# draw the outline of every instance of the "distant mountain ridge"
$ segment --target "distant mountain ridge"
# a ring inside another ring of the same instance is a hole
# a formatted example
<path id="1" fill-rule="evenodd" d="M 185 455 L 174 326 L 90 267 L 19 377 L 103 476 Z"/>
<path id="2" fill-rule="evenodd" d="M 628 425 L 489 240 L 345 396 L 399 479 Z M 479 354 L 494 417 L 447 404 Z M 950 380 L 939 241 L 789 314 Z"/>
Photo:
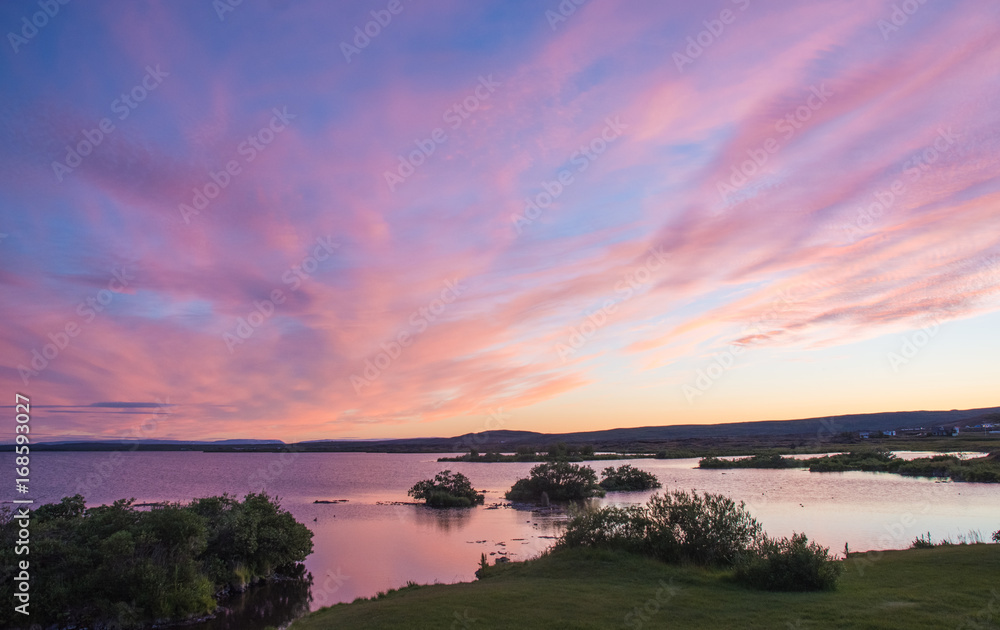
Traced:
<path id="1" fill-rule="evenodd" d="M 460 452 L 475 448 L 482 450 L 489 448 L 513 449 L 520 445 L 538 446 L 558 442 L 574 444 L 609 444 L 639 442 L 657 442 L 692 439 L 782 436 L 829 437 L 841 432 L 880 431 L 943 426 L 958 426 L 991 421 L 1000 423 L 1000 407 L 964 410 L 883 412 L 790 420 L 742 422 L 701 425 L 680 425 L 652 426 L 554 434 L 517 430 L 498 430 L 466 434 L 448 438 L 410 438 L 377 440 L 355 439 L 313 440 L 290 444 L 278 440 L 230 439 L 211 441 L 158 440 L 49 442 L 36 444 L 34 448 L 40 450 L 210 450 L 238 451 L 273 450 L 283 447 L 306 451 L 377 452 Z"/>

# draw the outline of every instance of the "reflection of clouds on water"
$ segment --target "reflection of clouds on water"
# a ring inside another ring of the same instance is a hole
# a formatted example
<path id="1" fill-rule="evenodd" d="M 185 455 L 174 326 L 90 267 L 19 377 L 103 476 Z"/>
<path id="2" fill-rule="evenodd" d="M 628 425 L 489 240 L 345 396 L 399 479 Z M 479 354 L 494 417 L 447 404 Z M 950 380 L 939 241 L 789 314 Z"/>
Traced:
<path id="1" fill-rule="evenodd" d="M 1000 484 L 949 483 L 938 480 L 881 473 L 854 472 L 832 473 L 811 473 L 805 469 L 750 469 L 716 470 L 697 468 L 698 458 L 669 460 L 621 460 L 657 475 L 663 486 L 660 492 L 678 489 L 719 493 L 745 503 L 748 510 L 771 536 L 788 536 L 795 532 L 804 532 L 813 540 L 834 550 L 842 549 L 847 542 L 852 551 L 907 548 L 917 533 L 930 531 L 935 539 L 956 538 L 971 531 L 992 532 L 1000 518 Z M 602 505 L 643 504 L 655 491 L 630 493 L 611 493 L 599 500 Z M 938 454 L 901 452 L 896 454 L 906 459 Z M 899 523 L 905 527 L 899 534 Z"/>
<path id="2" fill-rule="evenodd" d="M 312 609 L 404 586 L 408 580 L 423 584 L 474 580 L 482 552 L 492 563 L 504 554 L 515 561 L 534 557 L 552 545 L 562 532 L 568 513 L 522 506 L 510 507 L 499 498 L 518 478 L 526 476 L 534 463 L 497 463 L 437 462 L 437 454 L 295 453 L 295 463 L 269 481 L 268 492 L 280 496 L 282 506 L 314 532 L 314 551 L 305 562 L 314 577 Z M 719 471 L 697 469 L 698 459 L 668 460 L 619 460 L 655 474 L 664 486 L 660 491 L 681 490 L 721 493 L 744 503 L 771 536 L 787 536 L 796 531 L 835 551 L 848 543 L 852 552 L 873 549 L 890 540 L 893 547 L 906 548 L 916 534 L 929 532 L 936 541 L 978 530 L 988 538 L 1000 521 L 1000 484 L 937 483 L 931 480 L 873 473 L 810 473 L 804 469 Z M 250 475 L 271 463 L 277 455 L 244 453 L 124 452 L 117 471 L 87 497 L 91 506 L 134 495 L 144 501 L 169 500 L 182 501 L 229 492 L 238 496 L 254 490 Z M 477 489 L 486 491 L 487 505 L 469 509 L 437 510 L 414 504 L 406 492 L 414 483 L 446 468 L 465 474 Z M 93 470 L 108 454 L 39 452 L 35 482 L 36 501 L 50 502 L 72 493 L 74 479 Z M 644 504 L 654 492 L 609 493 L 605 498 L 589 500 L 592 505 Z M 351 579 L 330 582 L 325 603 L 318 600 L 329 571 Z M 344 499 L 345 503 L 313 504 L 315 499 Z M 499 501 L 503 507 L 487 509 Z"/>

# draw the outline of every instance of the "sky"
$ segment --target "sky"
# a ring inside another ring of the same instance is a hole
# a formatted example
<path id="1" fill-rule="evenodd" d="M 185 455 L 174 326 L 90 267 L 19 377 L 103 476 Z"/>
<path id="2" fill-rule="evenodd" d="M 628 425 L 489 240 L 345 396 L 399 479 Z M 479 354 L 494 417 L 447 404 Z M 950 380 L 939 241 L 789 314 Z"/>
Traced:
<path id="1" fill-rule="evenodd" d="M 717 0 L 702 2 L 376 0 L 369 2 L 271 1 L 80 2 L 9 0 L 0 6 L 0 288 L 0 392 L 29 396 L 36 439 L 314 439 L 449 436 L 498 428 L 558 432 L 637 426 L 770 420 L 885 411 L 997 406 L 996 359 L 1000 350 L 1000 4 L 986 0 L 939 2 Z"/>

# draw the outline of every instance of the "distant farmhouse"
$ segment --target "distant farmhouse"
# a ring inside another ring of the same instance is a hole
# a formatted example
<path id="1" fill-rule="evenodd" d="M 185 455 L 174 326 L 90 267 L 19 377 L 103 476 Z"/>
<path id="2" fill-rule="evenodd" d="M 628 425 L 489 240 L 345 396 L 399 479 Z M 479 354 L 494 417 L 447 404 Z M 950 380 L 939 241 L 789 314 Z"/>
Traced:
<path id="1" fill-rule="evenodd" d="M 868 439 L 872 437 L 894 437 L 897 435 L 896 430 L 886 430 L 884 431 L 860 431 L 858 436 L 862 439 Z"/>

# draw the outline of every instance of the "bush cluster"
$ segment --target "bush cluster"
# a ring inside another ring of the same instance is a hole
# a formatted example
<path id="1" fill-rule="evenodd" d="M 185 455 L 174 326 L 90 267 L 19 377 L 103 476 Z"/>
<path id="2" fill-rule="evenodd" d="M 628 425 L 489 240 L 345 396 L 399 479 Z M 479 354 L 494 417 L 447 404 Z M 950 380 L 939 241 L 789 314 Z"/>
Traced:
<path id="1" fill-rule="evenodd" d="M 607 507 L 578 515 L 571 520 L 558 545 L 569 547 L 583 546 L 611 548 L 639 552 L 667 562 L 688 562 L 709 566 L 733 566 L 740 556 L 755 548 L 762 536 L 760 525 L 746 510 L 743 504 L 737 504 L 722 494 L 677 491 L 652 496 L 645 506 Z"/>
<path id="2" fill-rule="evenodd" d="M 561 461 L 543 463 L 533 467 L 530 471 L 528 478 L 519 479 L 504 496 L 510 501 L 537 502 L 542 500 L 543 494 L 553 501 L 575 500 L 604 495 L 604 491 L 597 482 L 597 475 L 592 468 Z"/>
<path id="3" fill-rule="evenodd" d="M 28 560 L 33 593 L 41 594 L 31 599 L 30 618 L 31 624 L 97 627 L 142 628 L 155 621 L 178 620 L 211 612 L 216 608 L 215 597 L 222 591 L 281 573 L 302 576 L 301 562 L 312 550 L 312 533 L 265 494 L 248 494 L 242 502 L 228 495 L 197 500 L 188 505 L 169 504 L 146 511 L 133 507 L 134 499 L 116 501 L 112 505 L 87 508 L 80 494 L 34 509 L 31 520 L 30 557 L 13 555 L 19 527 L 7 511 L 0 520 L 0 598 L 13 602 L 14 575 L 19 560 Z M 0 625 L 14 622 L 9 605 L 0 612 Z"/>
<path id="4" fill-rule="evenodd" d="M 584 547 L 627 551 L 635 553 L 647 554 L 651 552 L 647 534 L 651 524 L 646 508 L 642 506 L 610 506 L 598 509 L 585 509 L 571 520 L 556 546 L 568 548 Z"/>
<path id="5" fill-rule="evenodd" d="M 793 459 L 785 458 L 778 454 L 758 454 L 751 457 L 745 458 L 739 458 L 731 460 L 725 460 L 715 457 L 707 457 L 702 459 L 699 463 L 699 468 L 715 469 L 750 468 L 773 469 L 780 469 L 793 467 L 799 465 Z"/>
<path id="6" fill-rule="evenodd" d="M 424 480 L 416 483 L 407 493 L 415 498 L 424 500 L 428 506 L 439 508 L 460 507 L 471 507 L 475 505 L 484 503 L 484 495 L 476 491 L 467 477 L 461 473 L 452 473 L 449 469 L 436 474 L 433 480 Z"/>
<path id="7" fill-rule="evenodd" d="M 603 478 L 599 484 L 605 491 L 633 491 L 653 489 L 658 488 L 662 485 L 654 474 L 632 467 L 628 463 L 617 468 L 611 467 L 605 468 L 602 473 Z"/>
<path id="8" fill-rule="evenodd" d="M 840 472 L 849 470 L 874 472 L 885 471 L 896 472 L 890 468 L 904 462 L 888 450 L 875 448 L 877 449 L 863 449 L 851 452 L 820 457 L 804 460 L 801 464 L 807 466 L 811 472 Z"/>
<path id="9" fill-rule="evenodd" d="M 833 588 L 841 567 L 834 562 L 826 549 L 808 541 L 804 535 L 795 535 L 792 539 L 772 540 L 765 536 L 759 523 L 749 513 L 743 504 L 720 494 L 677 491 L 654 495 L 644 506 L 608 507 L 586 510 L 573 518 L 556 546 L 565 548 L 582 547 L 602 548 L 642 554 L 673 563 L 691 563 L 703 566 L 735 569 L 738 582 L 751 587 L 774 590 L 812 590 Z"/>
<path id="10" fill-rule="evenodd" d="M 810 591 L 834 589 L 844 565 L 831 559 L 828 549 L 808 540 L 805 534 L 793 534 L 791 539 L 774 540 L 765 537 L 753 553 L 744 555 L 736 565 L 735 577 L 738 582 L 748 587 L 773 591 Z"/>

